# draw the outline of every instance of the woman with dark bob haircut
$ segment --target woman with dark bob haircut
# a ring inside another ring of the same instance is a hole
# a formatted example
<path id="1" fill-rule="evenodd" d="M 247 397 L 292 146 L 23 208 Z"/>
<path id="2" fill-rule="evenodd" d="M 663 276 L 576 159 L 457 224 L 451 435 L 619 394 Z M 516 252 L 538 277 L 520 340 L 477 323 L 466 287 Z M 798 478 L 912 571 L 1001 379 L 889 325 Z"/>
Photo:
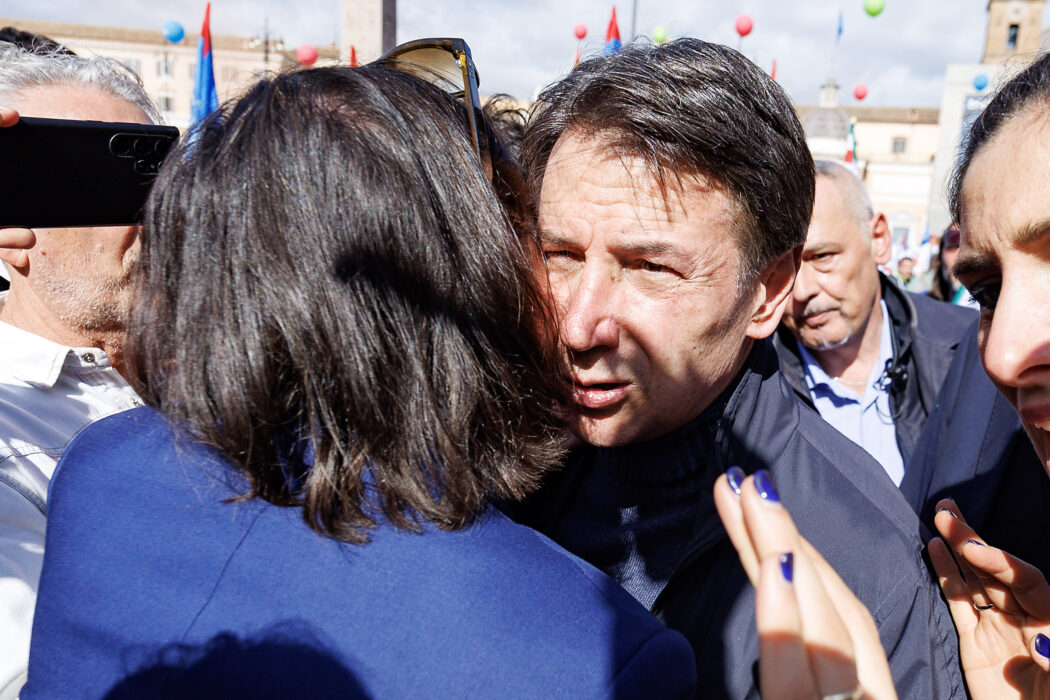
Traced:
<path id="1" fill-rule="evenodd" d="M 169 156 L 147 205 L 129 360 L 147 406 L 95 423 L 73 442 L 54 478 L 46 552 L 25 698 L 126 696 L 371 697 L 690 696 L 696 679 L 691 650 L 605 576 L 493 509 L 492 500 L 522 498 L 560 455 L 558 372 L 543 292 L 533 280 L 528 243 L 519 239 L 472 147 L 462 104 L 415 76 L 376 64 L 364 67 L 303 70 L 264 79 L 213 117 Z M 491 164 L 499 187 L 510 160 Z"/>

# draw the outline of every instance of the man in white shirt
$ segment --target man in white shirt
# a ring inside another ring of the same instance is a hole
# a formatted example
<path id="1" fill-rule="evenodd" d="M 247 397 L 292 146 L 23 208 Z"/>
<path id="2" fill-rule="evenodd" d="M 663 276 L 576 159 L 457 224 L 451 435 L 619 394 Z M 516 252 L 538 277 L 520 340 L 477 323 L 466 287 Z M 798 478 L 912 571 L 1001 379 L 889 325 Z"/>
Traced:
<path id="1" fill-rule="evenodd" d="M 124 334 L 131 301 L 131 273 L 138 251 L 138 227 L 115 227 L 70 229 L 0 230 L 0 257 L 10 277 L 10 290 L 0 312 L 0 700 L 16 696 L 25 679 L 31 625 L 43 552 L 49 481 L 62 452 L 77 432 L 93 421 L 141 403 L 122 375 Z M 0 128 L 12 125 L 22 116 L 103 121 L 150 123 L 160 119 L 137 77 L 112 60 L 53 53 L 38 55 L 7 43 L 0 48 Z"/>

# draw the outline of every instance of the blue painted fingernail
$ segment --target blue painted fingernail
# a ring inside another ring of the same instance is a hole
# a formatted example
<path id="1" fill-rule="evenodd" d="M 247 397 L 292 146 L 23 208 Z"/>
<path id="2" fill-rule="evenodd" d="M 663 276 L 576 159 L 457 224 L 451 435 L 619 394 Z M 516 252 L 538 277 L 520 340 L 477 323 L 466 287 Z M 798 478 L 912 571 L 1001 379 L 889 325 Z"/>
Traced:
<path id="1" fill-rule="evenodd" d="M 969 543 L 971 543 L 980 546 L 986 546 L 985 544 L 981 542 L 974 539 L 968 539 L 964 542 Z"/>
<path id="2" fill-rule="evenodd" d="M 781 572 L 784 579 L 789 583 L 793 581 L 793 553 L 789 552 L 780 555 L 779 560 Z"/>
<path id="3" fill-rule="evenodd" d="M 768 471 L 763 469 L 756 472 L 754 476 L 754 483 L 757 491 L 764 500 L 775 503 L 779 503 L 780 499 Z"/>
<path id="4" fill-rule="evenodd" d="M 731 466 L 726 472 L 728 484 L 738 496 L 741 492 L 741 487 L 746 475 L 741 468 L 737 466 Z"/>
<path id="5" fill-rule="evenodd" d="M 1035 645 L 1034 645 L 1037 652 L 1045 658 L 1050 658 L 1050 638 L 1041 633 L 1036 636 Z"/>

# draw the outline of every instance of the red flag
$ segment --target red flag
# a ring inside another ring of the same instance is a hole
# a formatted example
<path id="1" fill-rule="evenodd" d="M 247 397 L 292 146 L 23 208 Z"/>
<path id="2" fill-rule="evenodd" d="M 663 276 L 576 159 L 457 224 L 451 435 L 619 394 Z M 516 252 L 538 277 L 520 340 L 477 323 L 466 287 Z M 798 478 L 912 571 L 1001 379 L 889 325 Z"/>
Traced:
<path id="1" fill-rule="evenodd" d="M 350 67 L 358 67 L 359 65 L 354 45 L 350 45 L 350 56 L 349 63 Z"/>
<path id="2" fill-rule="evenodd" d="M 607 29 L 606 44 L 614 40 L 619 43 L 621 39 L 616 16 L 616 9 L 613 5 L 611 18 Z"/>

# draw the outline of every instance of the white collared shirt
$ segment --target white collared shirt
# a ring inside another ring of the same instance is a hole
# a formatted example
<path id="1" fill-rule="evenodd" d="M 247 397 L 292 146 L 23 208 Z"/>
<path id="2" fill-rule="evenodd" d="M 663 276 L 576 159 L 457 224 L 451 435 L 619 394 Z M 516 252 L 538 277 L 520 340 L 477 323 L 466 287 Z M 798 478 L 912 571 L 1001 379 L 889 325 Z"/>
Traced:
<path id="1" fill-rule="evenodd" d="M 25 679 L 30 633 L 43 552 L 48 486 L 57 462 L 73 437 L 88 424 L 112 414 L 141 405 L 140 399 L 100 349 L 66 347 L 0 321 L 0 700 L 15 697 Z"/>
<path id="2" fill-rule="evenodd" d="M 881 464 L 894 483 L 899 486 L 904 476 L 905 464 L 896 439 L 896 430 L 891 406 L 889 390 L 890 384 L 885 374 L 893 356 L 890 320 L 885 302 L 881 301 L 883 319 L 878 356 L 863 391 L 859 392 L 828 375 L 806 347 L 798 343 L 806 375 L 806 380 L 814 405 L 822 417 L 840 432 L 864 449 Z"/>

